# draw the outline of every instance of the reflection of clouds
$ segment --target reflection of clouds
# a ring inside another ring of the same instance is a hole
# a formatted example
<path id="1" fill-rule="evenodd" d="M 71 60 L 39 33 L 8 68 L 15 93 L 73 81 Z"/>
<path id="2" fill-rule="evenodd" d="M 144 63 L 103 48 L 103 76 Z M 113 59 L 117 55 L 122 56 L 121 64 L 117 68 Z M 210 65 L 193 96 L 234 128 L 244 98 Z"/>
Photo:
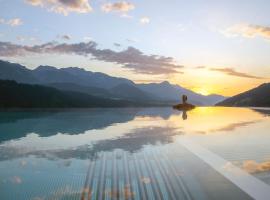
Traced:
<path id="1" fill-rule="evenodd" d="M 22 182 L 22 181 L 21 177 L 17 176 L 14 176 L 10 178 L 10 182 L 12 182 L 14 184 L 21 184 Z"/>
<path id="2" fill-rule="evenodd" d="M 236 123 L 232 123 L 219 128 L 211 129 L 207 131 L 197 130 L 199 131 L 193 131 L 193 133 L 197 134 L 204 135 L 208 133 L 221 132 L 230 132 L 242 127 L 246 127 L 252 124 L 254 124 L 260 121 L 261 120 L 257 120 L 253 121 L 249 121 Z"/>
<path id="3" fill-rule="evenodd" d="M 243 162 L 241 168 L 246 171 L 250 173 L 256 173 L 270 171 L 270 161 L 267 161 L 259 163 L 254 160 L 248 160 Z"/>
<path id="4" fill-rule="evenodd" d="M 128 199 L 129 199 L 135 196 L 135 192 L 132 191 L 130 186 L 126 186 L 124 189 L 124 194 L 127 200 Z"/>
<path id="5" fill-rule="evenodd" d="M 115 149 L 120 149 L 131 152 L 135 152 L 140 150 L 141 149 L 146 145 L 150 145 L 165 144 L 173 142 L 173 136 L 174 136 L 182 133 L 171 127 L 165 127 L 153 126 L 151 127 L 137 128 L 121 137 L 114 139 L 103 140 L 93 145 L 93 150 L 96 152 L 107 151 L 111 151 Z"/>
<path id="6" fill-rule="evenodd" d="M 23 167 L 27 165 L 27 161 L 23 160 L 20 161 L 20 166 Z"/>
<path id="7" fill-rule="evenodd" d="M 188 181 L 190 175 L 185 168 L 193 167 L 197 173 L 193 163 L 199 164 L 197 169 L 201 169 L 199 161 L 193 162 L 193 157 L 185 158 L 187 154 L 175 145 L 169 145 L 176 140 L 191 137 L 208 147 L 207 141 L 216 148 L 210 146 L 209 150 L 215 151 L 218 145 L 217 154 L 232 157 L 243 156 L 242 152 L 249 156 L 254 152 L 254 148 L 248 148 L 262 146 L 265 154 L 265 144 L 269 143 L 269 134 L 260 135 L 256 133 L 266 133 L 269 126 L 269 119 L 265 119 L 256 112 L 246 112 L 244 116 L 239 117 L 233 112 L 214 114 L 208 112 L 204 114 L 198 114 L 190 112 L 188 120 L 183 122 L 180 114 L 171 116 L 168 109 L 168 115 L 162 114 L 169 118 L 160 118 L 158 109 L 154 109 L 149 112 L 138 111 L 128 114 L 123 113 L 117 120 L 114 115 L 120 115 L 120 112 L 116 112 L 109 117 L 105 123 L 101 122 L 98 113 L 86 114 L 81 113 L 59 114 L 44 121 L 38 118 L 36 122 L 25 118 L 25 127 L 31 125 L 35 131 L 45 133 L 28 139 L 22 138 L 9 143 L 4 142 L 0 143 L 0 160 L 11 160 L 15 158 L 20 158 L 11 162 L 3 161 L 0 165 L 7 168 L 6 163 L 10 163 L 12 173 L 5 176 L 6 187 L 24 188 L 17 193 L 27 193 L 36 196 L 36 200 L 47 199 L 76 199 L 83 195 L 85 199 L 92 198 L 97 193 L 105 198 L 124 197 L 128 199 L 139 199 L 141 190 L 148 195 L 144 188 L 164 188 L 166 193 L 167 187 L 180 188 L 177 183 L 179 176 Z M 228 129 L 221 134 L 206 135 L 187 135 L 194 129 L 201 134 L 206 133 L 211 129 L 219 129 Z M 20 185 L 11 184 L 10 177 L 15 175 L 21 176 L 24 182 Z M 88 128 L 92 130 L 86 133 L 73 135 L 68 135 L 72 130 L 75 134 Z M 247 123 L 261 119 L 262 123 L 258 123 L 249 127 Z M 41 179 L 43 184 L 48 183 L 48 187 L 36 187 Z M 59 130 L 66 132 L 65 134 L 50 135 Z M 230 170 L 234 163 L 226 164 L 225 168 Z M 12 126 L 16 127 L 17 122 L 10 122 L 8 127 Z M 87 174 L 88 164 L 90 167 L 88 172 L 90 178 L 86 181 Z M 72 117 L 79 118 L 72 124 Z M 102 113 L 104 118 L 111 113 Z M 167 177 L 171 178 L 170 184 L 166 181 Z M 246 128 L 233 129 L 242 125 Z M 163 168 L 163 164 L 168 164 L 168 168 Z M 71 187 L 61 187 L 71 183 Z M 187 134 L 183 137 L 178 137 L 179 134 Z M 46 125 L 50 131 L 46 134 Z M 77 124 L 78 119 L 82 119 L 81 123 Z M 257 151 L 255 156 L 248 159 L 256 159 Z M 41 146 L 40 139 L 45 141 Z M 65 116 L 69 119 L 64 123 Z M 259 169 L 265 171 L 265 166 Z M 161 158 L 168 155 L 168 159 Z M 176 169 L 170 170 L 174 165 Z M 45 192 L 47 196 L 41 197 Z M 107 124 L 111 128 L 105 128 Z M 104 126 L 103 130 L 97 130 Z M 97 189 L 99 185 L 104 187 Z M 99 122 L 98 127 L 94 124 Z M 34 123 L 39 121 L 39 125 Z M 230 128 L 235 131 L 230 132 Z M 74 145 L 69 145 L 67 141 Z M 243 166 L 239 164 L 234 166 Z"/>
<path id="8" fill-rule="evenodd" d="M 110 190 L 112 189 L 107 189 L 105 190 L 105 194 L 109 196 L 110 198 L 115 199 L 119 199 L 119 197 L 124 196 L 126 200 L 127 199 L 130 199 L 134 197 L 135 196 L 135 192 L 131 189 L 130 185 L 126 185 L 122 190 L 121 188 L 118 190 L 114 189 Z"/>
<path id="9" fill-rule="evenodd" d="M 31 199 L 33 200 L 45 200 L 45 197 L 35 197 L 33 198 Z"/>
<path id="10" fill-rule="evenodd" d="M 127 124 L 128 122 L 131 128 L 130 122 L 138 121 L 137 118 L 143 118 L 144 122 L 148 118 L 152 120 L 158 120 L 167 119 L 173 115 L 177 115 L 179 114 L 170 108 L 131 108 L 111 109 L 92 109 L 68 111 L 59 111 L 27 112 L 7 112 L 9 113 L 0 112 L 0 132 L 5 132 L 10 134 L 0 134 L 0 143 L 6 141 L 12 141 L 10 140 L 26 137 L 31 134 L 37 135 L 42 138 L 48 138 L 56 135 L 60 133 L 67 135 L 72 135 L 76 136 L 72 140 L 76 139 L 84 133 L 98 130 L 103 133 L 109 128 L 121 124 Z M 104 135 L 102 134 L 98 134 L 95 138 Z M 115 132 L 110 129 L 110 133 Z M 58 142 L 56 146 L 57 146 L 62 142 Z M 89 138 L 83 138 L 84 141 Z M 29 138 L 32 140 L 36 138 Z"/>
<path id="11" fill-rule="evenodd" d="M 234 164 L 231 162 L 227 162 L 223 167 L 226 171 L 230 172 L 234 172 L 235 171 L 235 165 L 240 165 L 239 166 L 241 169 L 249 173 L 254 173 L 265 172 L 270 171 L 270 161 L 265 161 L 260 163 L 254 160 L 245 160 L 247 161 L 239 162 L 235 161 L 235 164 L 234 166 Z"/>
<path id="12" fill-rule="evenodd" d="M 81 194 L 81 198 L 82 200 L 85 199 L 86 195 L 88 197 L 91 197 L 92 193 L 92 190 L 88 187 L 83 187 Z"/>
<path id="13" fill-rule="evenodd" d="M 140 181 L 145 184 L 149 184 L 151 181 L 152 180 L 148 177 L 142 177 L 141 176 Z"/>
<path id="14" fill-rule="evenodd" d="M 255 121 L 240 122 L 238 123 L 232 123 L 220 128 L 210 130 L 210 132 L 225 131 L 232 131 L 238 128 L 247 126 L 258 122 L 260 120 L 257 120 Z"/>
<path id="15" fill-rule="evenodd" d="M 70 160 L 65 160 L 61 161 L 58 165 L 60 167 L 67 167 L 71 166 L 72 161 Z"/>
<path id="16" fill-rule="evenodd" d="M 53 192 L 52 193 L 48 198 L 45 199 L 77 199 L 79 195 L 80 196 L 82 191 L 81 188 L 79 188 L 77 189 L 69 185 L 64 185 L 64 186 L 57 188 L 57 190 Z"/>
<path id="17" fill-rule="evenodd" d="M 240 171 L 236 170 L 235 171 L 236 167 L 232 162 L 227 162 L 223 167 L 222 165 L 222 169 L 223 169 L 228 172 L 232 173 L 237 176 L 238 175 L 240 174 L 236 174 Z"/>
<path id="18" fill-rule="evenodd" d="M 21 157 L 25 157 L 30 155 L 34 155 L 40 157 L 46 158 L 50 160 L 65 159 L 75 158 L 82 159 L 93 159 L 97 158 L 99 152 L 106 151 L 108 152 L 117 149 L 121 149 L 125 151 L 131 152 L 135 152 L 141 150 L 144 146 L 149 145 L 155 145 L 173 143 L 173 136 L 183 134 L 175 128 L 167 126 L 150 126 L 147 122 L 147 126 L 142 126 L 142 123 L 140 128 L 135 128 L 131 130 L 124 130 L 129 131 L 118 135 L 118 137 L 111 138 L 111 134 L 108 138 L 105 137 L 92 143 L 89 143 L 89 141 L 82 141 L 90 144 L 76 144 L 78 146 L 71 147 L 52 149 L 40 149 L 40 147 L 34 146 L 30 148 L 24 144 L 24 146 L 8 144 L 4 145 L 5 144 L 0 145 L 0 151 L 4 154 L 0 154 L 0 160 L 3 160 Z M 66 163 L 60 165 L 64 166 L 68 166 L 70 164 L 67 160 Z M 27 144 L 25 141 L 22 143 Z"/>

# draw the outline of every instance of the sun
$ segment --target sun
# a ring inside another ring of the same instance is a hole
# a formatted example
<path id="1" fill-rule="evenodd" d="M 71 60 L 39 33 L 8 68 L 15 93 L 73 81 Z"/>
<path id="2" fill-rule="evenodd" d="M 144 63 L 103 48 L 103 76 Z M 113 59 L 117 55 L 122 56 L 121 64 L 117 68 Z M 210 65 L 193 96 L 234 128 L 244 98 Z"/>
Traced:
<path id="1" fill-rule="evenodd" d="M 209 95 L 210 94 L 208 90 L 209 89 L 203 88 L 199 88 L 194 90 L 196 91 L 194 92 L 204 95 Z"/>

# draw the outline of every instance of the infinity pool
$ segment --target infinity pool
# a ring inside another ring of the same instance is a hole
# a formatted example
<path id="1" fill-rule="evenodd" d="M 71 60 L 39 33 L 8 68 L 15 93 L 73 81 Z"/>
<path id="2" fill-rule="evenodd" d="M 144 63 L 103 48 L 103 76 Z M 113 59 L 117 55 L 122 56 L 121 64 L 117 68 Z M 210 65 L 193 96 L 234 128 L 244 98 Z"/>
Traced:
<path id="1" fill-rule="evenodd" d="M 0 199 L 10 200 L 72 199 L 135 199 L 219 199 L 270 199 L 270 110 L 266 109 L 233 108 L 211 107 L 201 107 L 185 113 L 167 108 L 144 108 L 106 109 L 40 111 L 0 112 Z"/>

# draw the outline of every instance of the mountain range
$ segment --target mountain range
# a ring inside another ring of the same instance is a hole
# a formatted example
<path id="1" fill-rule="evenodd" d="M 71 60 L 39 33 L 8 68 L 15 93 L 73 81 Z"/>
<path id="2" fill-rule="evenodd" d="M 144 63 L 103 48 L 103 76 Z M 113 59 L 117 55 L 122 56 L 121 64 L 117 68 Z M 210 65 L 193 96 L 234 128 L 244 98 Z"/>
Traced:
<path id="1" fill-rule="evenodd" d="M 137 84 L 128 79 L 110 76 L 104 73 L 87 71 L 84 69 L 76 67 L 60 68 L 49 66 L 40 66 L 32 70 L 18 64 L 0 60 L 0 80 L 12 80 L 20 84 L 40 85 L 56 89 L 62 92 L 74 92 L 87 95 L 91 95 L 91 97 L 114 100 L 119 100 L 146 104 L 148 105 L 154 103 L 154 105 L 160 104 L 172 104 L 180 101 L 180 97 L 184 94 L 188 96 L 188 101 L 196 105 L 213 105 L 225 99 L 226 97 L 214 94 L 206 96 L 194 92 L 178 85 L 171 84 L 167 81 L 159 83 Z"/>
<path id="2" fill-rule="evenodd" d="M 257 87 L 242 93 L 234 96 L 225 100 L 216 104 L 219 106 L 227 106 L 246 107 L 250 107 L 248 106 L 255 107 L 270 107 L 270 83 L 265 83 Z"/>
<path id="3" fill-rule="evenodd" d="M 150 102 L 135 102 L 121 99 L 117 100 L 105 98 L 98 97 L 84 93 L 77 92 L 71 91 L 63 91 L 50 87 L 40 85 L 32 84 L 18 83 L 12 80 L 0 80 L 0 95 L 1 93 L 0 102 L 0 108 L 82 108 L 105 107 L 123 107 L 138 106 L 142 107 L 154 105 L 161 106 L 160 104 L 156 104 L 156 102 L 148 103 Z"/>

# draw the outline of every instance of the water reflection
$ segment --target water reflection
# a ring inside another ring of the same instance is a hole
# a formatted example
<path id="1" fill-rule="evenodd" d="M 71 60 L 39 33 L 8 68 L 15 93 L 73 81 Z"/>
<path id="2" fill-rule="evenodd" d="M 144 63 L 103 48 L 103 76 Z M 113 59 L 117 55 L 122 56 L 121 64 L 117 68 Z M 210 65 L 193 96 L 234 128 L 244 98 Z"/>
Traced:
<path id="1" fill-rule="evenodd" d="M 254 160 L 247 160 L 242 163 L 242 168 L 246 171 L 250 173 L 255 173 L 266 172 L 270 171 L 270 161 L 257 162 Z"/>
<path id="2" fill-rule="evenodd" d="M 1 199 L 18 199 L 18 194 L 23 199 L 67 199 L 71 198 L 76 199 L 100 198 L 109 199 L 191 199 L 247 199 L 250 197 L 242 191 L 176 141 L 187 138 L 227 160 L 233 163 L 240 168 L 252 174 L 268 173 L 270 156 L 269 137 L 268 131 L 270 127 L 270 110 L 264 110 L 240 108 L 212 108 L 204 107 L 185 112 L 178 111 L 170 108 L 101 109 L 31 112 L 0 112 L 0 195 Z M 265 178 L 258 177 L 268 183 Z"/>
<path id="3" fill-rule="evenodd" d="M 0 151 L 3 152 L 0 156 L 0 160 L 4 160 L 32 155 L 53 159 L 60 158 L 66 159 L 71 158 L 78 158 L 83 159 L 94 158 L 98 152 L 105 151 L 111 151 L 118 148 L 126 151 L 133 152 L 139 151 L 146 145 L 156 145 L 172 143 L 174 136 L 185 134 L 216 134 L 220 132 L 224 132 L 229 133 L 239 128 L 248 126 L 258 123 L 267 112 L 264 110 L 255 111 L 247 109 L 219 108 L 198 108 L 188 112 L 190 116 L 187 121 L 187 111 L 176 111 L 169 108 L 149 109 L 99 109 L 50 112 L 18 112 L 0 113 L 0 132 L 4 134 L 0 134 Z"/>
<path id="4" fill-rule="evenodd" d="M 5 140 L 9 140 L 23 137 L 30 133 L 36 133 L 42 137 L 46 137 L 58 134 L 58 133 L 67 134 L 80 134 L 90 130 L 97 129 L 103 129 L 117 123 L 124 123 L 130 121 L 139 116 L 144 117 L 160 117 L 163 119 L 168 119 L 171 115 L 178 114 L 170 109 L 140 109 L 136 108 L 132 109 L 119 109 L 88 109 L 84 110 L 64 111 L 21 112 L 0 112 L 0 132 L 5 134 L 0 134 L 0 142 Z"/>
<path id="5" fill-rule="evenodd" d="M 184 110 L 182 113 L 182 119 L 185 120 L 187 119 L 187 111 Z"/>

